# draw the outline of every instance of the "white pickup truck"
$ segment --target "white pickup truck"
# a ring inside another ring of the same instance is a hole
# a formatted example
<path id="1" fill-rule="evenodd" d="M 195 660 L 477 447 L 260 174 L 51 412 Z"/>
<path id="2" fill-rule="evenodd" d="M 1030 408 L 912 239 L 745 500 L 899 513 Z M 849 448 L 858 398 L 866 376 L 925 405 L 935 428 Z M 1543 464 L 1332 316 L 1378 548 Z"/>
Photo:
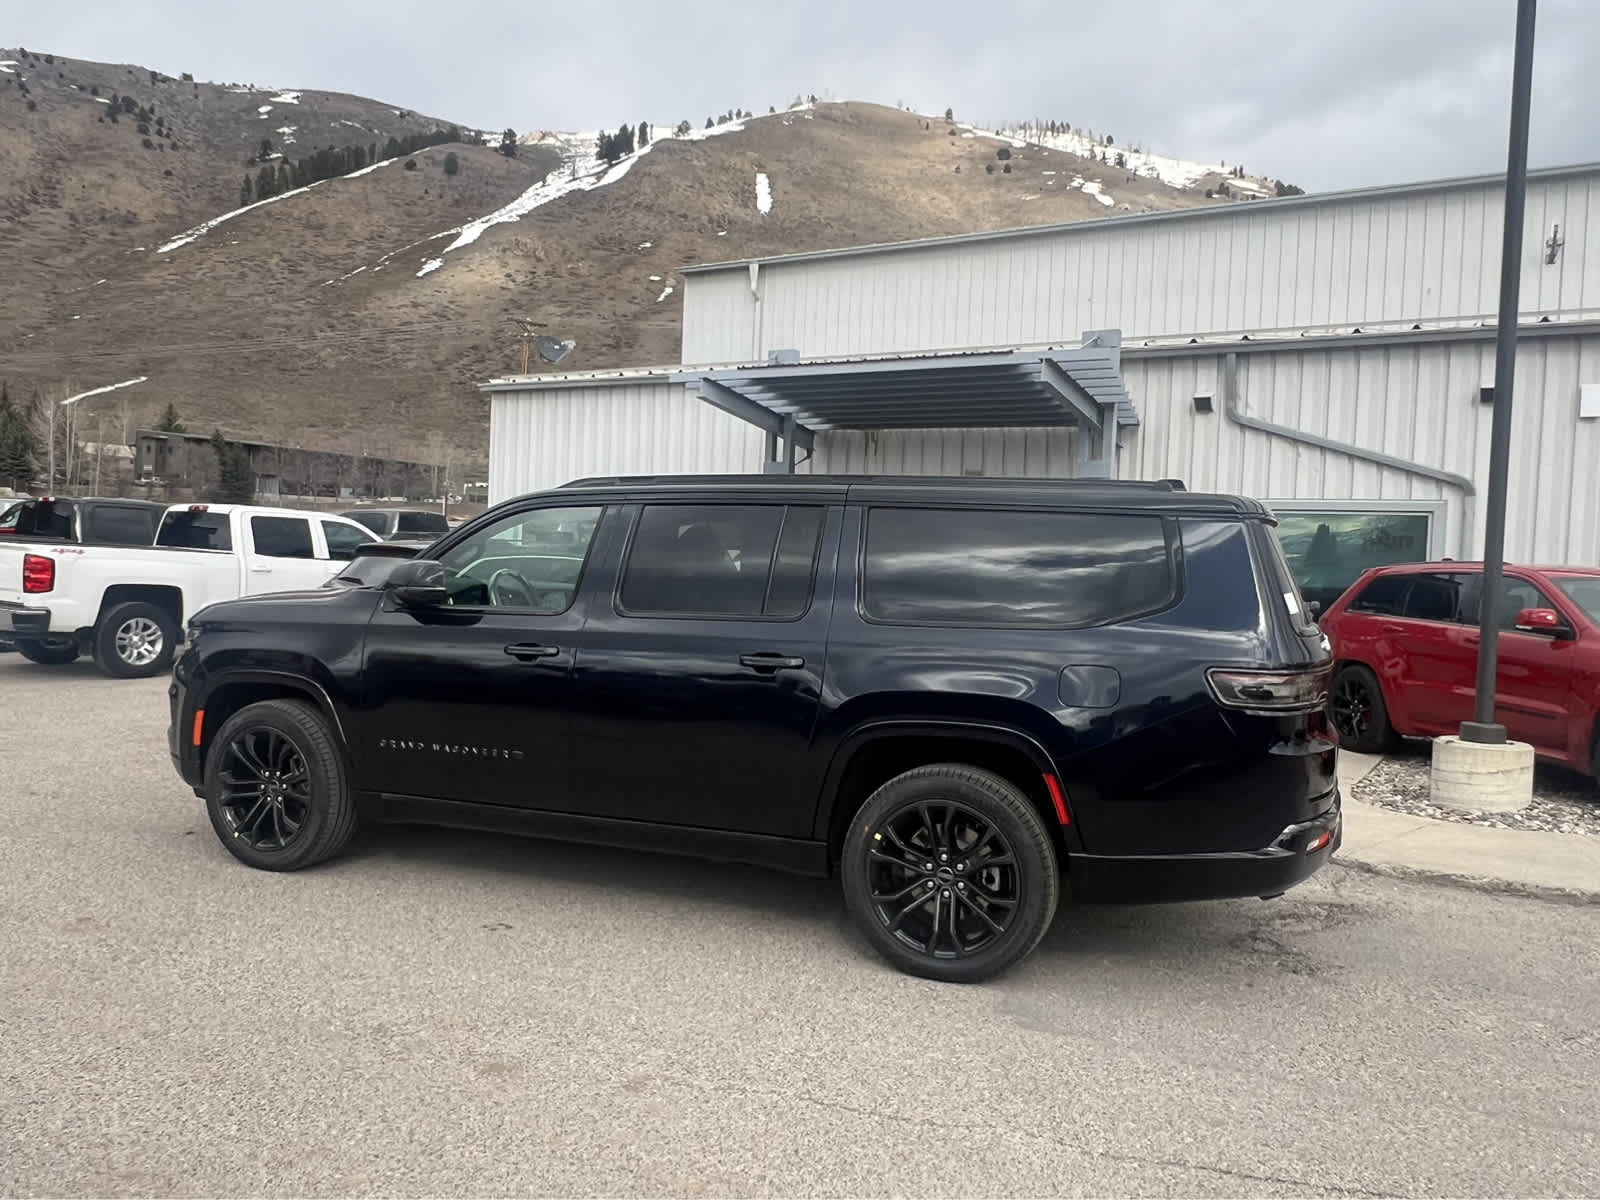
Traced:
<path id="1" fill-rule="evenodd" d="M 154 675 L 169 668 L 188 617 L 210 603 L 252 594 L 319 588 L 361 547 L 378 541 L 369 529 L 342 517 L 299 510 L 220 504 L 173 505 L 163 514 L 153 546 L 102 546 L 54 542 L 0 543 L 0 639 L 34 662 L 51 665 L 69 664 L 87 649 L 104 674 L 124 678 Z"/>

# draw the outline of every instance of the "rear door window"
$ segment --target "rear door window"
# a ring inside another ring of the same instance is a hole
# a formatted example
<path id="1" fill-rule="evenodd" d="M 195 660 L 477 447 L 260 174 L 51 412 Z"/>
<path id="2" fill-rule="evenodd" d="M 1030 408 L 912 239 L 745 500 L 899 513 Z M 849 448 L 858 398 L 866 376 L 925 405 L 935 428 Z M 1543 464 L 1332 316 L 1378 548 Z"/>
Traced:
<path id="1" fill-rule="evenodd" d="M 156 540 L 157 545 L 191 549 L 229 550 L 233 548 L 230 523 L 227 515 L 199 510 L 168 512 L 163 519 Z"/>
<path id="2" fill-rule="evenodd" d="M 644 507 L 629 547 L 620 582 L 620 608 L 629 615 L 696 616 L 795 619 L 808 610 L 824 513 L 823 506 L 788 506 L 780 504 L 732 504 L 686 505 L 664 504 Z"/>
<path id="3" fill-rule="evenodd" d="M 882 507 L 867 513 L 861 607 L 868 620 L 894 624 L 972 625 L 998 627 L 1087 627 L 1131 619 L 1161 610 L 1176 601 L 1178 584 L 1171 532 L 1159 516 L 1092 513 L 899 508 Z"/>
<path id="4" fill-rule="evenodd" d="M 1410 575 L 1410 586 L 1400 615 L 1409 619 L 1453 623 L 1462 620 L 1464 587 L 1468 578 L 1460 574 L 1427 573 Z"/>
<path id="5" fill-rule="evenodd" d="M 251 537 L 256 554 L 267 557 L 301 559 L 315 559 L 315 555 L 309 519 L 304 518 L 266 516 L 252 516 L 251 521 Z"/>

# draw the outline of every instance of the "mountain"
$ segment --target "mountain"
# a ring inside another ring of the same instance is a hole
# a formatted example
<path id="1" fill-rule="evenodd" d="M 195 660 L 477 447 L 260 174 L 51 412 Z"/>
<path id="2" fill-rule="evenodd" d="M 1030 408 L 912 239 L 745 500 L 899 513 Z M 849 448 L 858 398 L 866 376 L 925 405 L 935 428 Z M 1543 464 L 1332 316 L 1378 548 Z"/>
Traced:
<path id="1" fill-rule="evenodd" d="M 524 325 L 577 342 L 562 370 L 669 363 L 678 357 L 681 264 L 1226 202 L 1215 191 L 1268 194 L 1273 184 L 1045 124 L 994 131 L 878 105 L 799 103 L 763 114 L 650 126 L 649 141 L 613 163 L 598 158 L 598 133 L 525 132 L 504 155 L 498 135 L 342 93 L 202 83 L 136 68 L 17 51 L 0 51 L 0 251 L 10 276 L 0 292 L 0 373 L 16 394 L 69 392 L 146 376 L 105 403 L 131 425 L 150 423 L 171 403 L 190 427 L 277 442 L 406 457 L 480 461 L 486 453 L 487 405 L 473 384 L 519 368 Z"/>

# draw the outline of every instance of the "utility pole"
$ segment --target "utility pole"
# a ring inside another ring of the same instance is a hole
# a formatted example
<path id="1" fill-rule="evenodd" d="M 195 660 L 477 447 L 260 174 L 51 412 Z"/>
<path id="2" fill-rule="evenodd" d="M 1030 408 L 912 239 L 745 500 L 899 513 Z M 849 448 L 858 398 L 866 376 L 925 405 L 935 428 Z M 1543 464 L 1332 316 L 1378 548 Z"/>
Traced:
<path id="1" fill-rule="evenodd" d="M 1526 178 L 1536 7 L 1536 0 L 1518 0 L 1507 174 L 1493 406 L 1480 611 L 1480 635 L 1474 719 L 1461 725 L 1462 741 L 1503 745 L 1507 740 L 1507 729 L 1495 721 L 1498 637 L 1501 619 L 1506 500 L 1512 425 L 1513 382 L 1519 317 L 1521 260 L 1526 193 Z"/>

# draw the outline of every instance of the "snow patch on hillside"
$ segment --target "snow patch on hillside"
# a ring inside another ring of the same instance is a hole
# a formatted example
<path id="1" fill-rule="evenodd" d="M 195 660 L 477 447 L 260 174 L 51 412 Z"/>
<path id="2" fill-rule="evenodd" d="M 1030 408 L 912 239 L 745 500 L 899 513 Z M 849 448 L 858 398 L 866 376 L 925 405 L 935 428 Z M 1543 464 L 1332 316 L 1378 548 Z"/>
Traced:
<path id="1" fill-rule="evenodd" d="M 773 202 L 769 176 L 764 172 L 758 171 L 755 176 L 756 204 L 757 211 L 763 215 L 771 213 Z"/>
<path id="2" fill-rule="evenodd" d="M 425 261 L 423 265 L 416 273 L 416 277 L 422 277 L 440 268 L 444 265 L 442 258 L 435 258 Z"/>
<path id="3" fill-rule="evenodd" d="M 271 112 L 273 106 L 269 104 L 270 105 L 263 105 L 258 108 L 258 116 L 262 119 L 266 119 Z"/>
<path id="4" fill-rule="evenodd" d="M 254 209 L 302 194 L 326 182 L 320 181 L 232 210 L 199 225 L 158 247 L 155 253 L 164 254 L 190 243 L 220 225 Z"/>
<path id="5" fill-rule="evenodd" d="M 365 175 L 380 168 L 390 165 L 398 160 L 397 157 L 385 160 L 381 160 L 362 168 L 356 169 L 339 178 L 353 178 Z"/>
<path id="6" fill-rule="evenodd" d="M 0 60 L 0 73 L 15 74 L 14 68 L 20 65 L 17 60 Z"/>
<path id="7" fill-rule="evenodd" d="M 666 285 L 657 298 L 657 303 L 664 301 L 674 293 L 675 289 L 672 285 Z"/>
<path id="8" fill-rule="evenodd" d="M 298 91 L 286 91 L 271 98 L 274 103 L 293 104 L 298 104 L 300 100 L 302 93 Z"/>

